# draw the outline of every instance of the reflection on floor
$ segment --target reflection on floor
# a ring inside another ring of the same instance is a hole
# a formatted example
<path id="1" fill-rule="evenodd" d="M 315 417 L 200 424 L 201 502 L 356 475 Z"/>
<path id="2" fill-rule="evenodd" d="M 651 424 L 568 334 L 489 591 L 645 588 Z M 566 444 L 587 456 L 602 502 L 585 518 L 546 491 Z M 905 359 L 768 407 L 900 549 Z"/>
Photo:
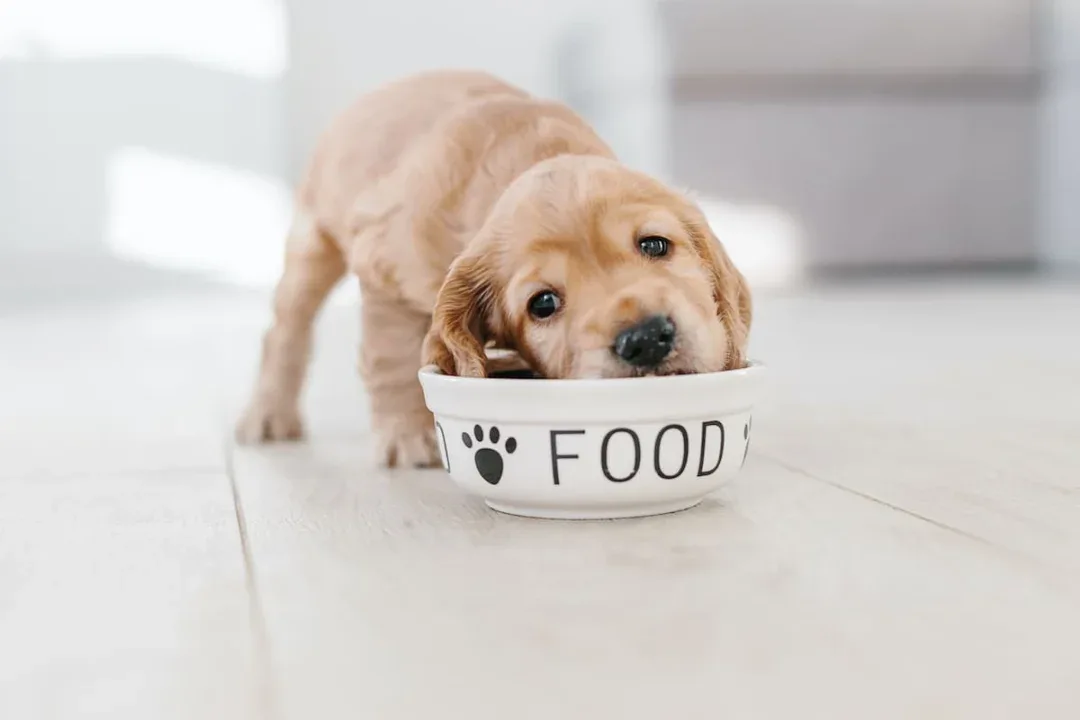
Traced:
<path id="1" fill-rule="evenodd" d="M 356 311 L 335 306 L 324 315 L 306 407 L 312 441 L 292 447 L 235 450 L 227 440 L 232 415 L 248 390 L 266 299 L 207 294 L 0 312 L 0 717 L 9 718 L 636 718 L 900 718 L 1077 717 L 1080 713 L 1080 377 L 1080 288 L 1018 282 L 938 283 L 835 287 L 760 299 L 752 353 L 772 366 L 771 394 L 755 416 L 755 442 L 742 477 L 700 508 L 672 516 L 612 523 L 552 523 L 499 516 L 459 493 L 440 472 L 384 472 L 373 467 L 363 397 L 355 374 Z"/>

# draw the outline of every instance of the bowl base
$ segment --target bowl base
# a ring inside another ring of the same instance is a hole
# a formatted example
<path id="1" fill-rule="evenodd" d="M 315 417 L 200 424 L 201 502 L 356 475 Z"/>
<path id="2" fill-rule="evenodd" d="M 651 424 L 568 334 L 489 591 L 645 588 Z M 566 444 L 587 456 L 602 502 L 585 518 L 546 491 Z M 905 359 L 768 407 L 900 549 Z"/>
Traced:
<path id="1" fill-rule="evenodd" d="M 558 508 L 485 500 L 486 504 L 493 510 L 509 515 L 532 518 L 560 520 L 609 520 L 635 518 L 667 514 L 687 510 L 696 506 L 704 500 L 704 496 L 688 499 L 660 501 L 629 505 L 605 506 L 570 508 Z"/>

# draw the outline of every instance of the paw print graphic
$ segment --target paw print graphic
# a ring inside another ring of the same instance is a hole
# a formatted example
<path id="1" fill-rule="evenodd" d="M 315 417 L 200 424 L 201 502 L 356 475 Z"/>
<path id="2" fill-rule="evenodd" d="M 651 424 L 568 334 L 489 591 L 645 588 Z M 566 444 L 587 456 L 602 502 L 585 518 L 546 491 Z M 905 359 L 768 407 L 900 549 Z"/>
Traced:
<path id="1" fill-rule="evenodd" d="M 497 447 L 478 447 L 474 454 L 474 461 L 478 472 L 485 481 L 492 485 L 498 484 L 502 478 L 504 470 L 504 463 L 502 455 L 497 448 L 501 435 L 498 427 L 492 426 L 487 433 L 488 442 Z M 479 425 L 475 425 L 472 437 L 466 432 L 462 432 L 462 440 L 466 448 L 473 449 L 474 442 L 473 437 L 478 445 L 485 442 L 485 434 L 483 428 Z M 512 437 L 507 437 L 503 445 L 506 454 L 511 454 L 517 449 L 517 440 Z"/>

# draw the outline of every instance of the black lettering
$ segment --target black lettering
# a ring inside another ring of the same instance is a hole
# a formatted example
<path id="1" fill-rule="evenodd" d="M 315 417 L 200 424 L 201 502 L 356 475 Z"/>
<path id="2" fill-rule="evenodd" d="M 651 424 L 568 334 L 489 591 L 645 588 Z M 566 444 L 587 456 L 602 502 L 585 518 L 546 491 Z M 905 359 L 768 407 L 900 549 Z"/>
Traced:
<path id="1" fill-rule="evenodd" d="M 581 435 L 585 434 L 585 430 L 550 430 L 550 443 L 553 481 L 556 486 L 560 484 L 558 465 L 558 460 L 563 459 L 578 459 L 579 455 L 575 454 L 559 455 L 557 448 L 557 437 L 560 435 Z"/>
<path id="2" fill-rule="evenodd" d="M 723 424 L 718 421 L 707 421 L 702 423 L 701 432 L 701 448 L 697 475 L 700 477 L 713 474 L 719 467 L 723 459 L 725 444 L 725 429 Z M 720 443 L 719 454 L 713 467 L 709 471 L 704 470 L 707 439 L 707 430 L 711 427 L 715 427 L 719 428 L 720 434 Z"/>
<path id="3" fill-rule="evenodd" d="M 602 470 L 606 478 L 610 481 L 620 483 L 628 481 L 635 477 L 640 468 L 641 456 L 641 450 L 639 438 L 630 428 L 617 428 L 608 432 L 603 439 L 601 449 L 601 458 Z M 610 439 L 618 433 L 624 433 L 629 435 L 632 439 L 634 447 L 634 462 L 633 469 L 628 476 L 621 478 L 616 478 L 611 474 L 608 463 L 608 446 Z"/>
<path id="4" fill-rule="evenodd" d="M 448 473 L 450 470 L 450 464 L 447 444 L 444 430 L 440 423 L 436 421 L 435 425 L 441 436 L 442 440 L 442 445 L 443 455 L 445 459 L 445 466 Z"/>
<path id="5" fill-rule="evenodd" d="M 683 426 L 676 424 L 670 424 L 661 429 L 657 436 L 654 449 L 654 469 L 659 476 L 665 479 L 672 479 L 681 475 L 687 466 L 689 454 L 689 439 L 687 431 Z M 660 456 L 662 441 L 666 433 L 671 430 L 676 430 L 681 434 L 683 442 L 683 456 L 681 464 L 675 472 L 671 474 L 665 474 L 662 469 L 660 463 Z"/>

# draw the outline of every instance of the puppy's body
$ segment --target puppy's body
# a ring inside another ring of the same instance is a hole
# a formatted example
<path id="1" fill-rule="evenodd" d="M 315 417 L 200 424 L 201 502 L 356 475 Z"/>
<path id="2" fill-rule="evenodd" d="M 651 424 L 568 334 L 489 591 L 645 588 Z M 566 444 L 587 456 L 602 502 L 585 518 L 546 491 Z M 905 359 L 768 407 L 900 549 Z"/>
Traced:
<path id="1" fill-rule="evenodd" d="M 348 270 L 359 276 L 361 286 L 363 339 L 359 367 L 371 397 L 373 417 L 386 464 L 428 465 L 437 461 L 430 417 L 415 374 L 425 359 L 455 374 L 484 375 L 483 346 L 493 344 L 513 349 L 545 375 L 566 377 L 620 374 L 623 366 L 607 358 L 611 327 L 622 327 L 647 310 L 688 317 L 681 361 L 668 360 L 670 373 L 718 369 L 740 361 L 749 317 L 749 298 L 742 281 L 692 205 L 656 182 L 619 165 L 609 148 L 584 121 L 562 104 L 536 99 L 484 72 L 437 72 L 407 78 L 369 94 L 343 113 L 322 137 L 297 195 L 297 216 L 287 243 L 286 269 L 275 293 L 275 321 L 265 338 L 259 380 L 250 406 L 237 429 L 242 442 L 287 439 L 301 436 L 298 399 L 310 350 L 312 321 L 326 295 Z M 670 243 L 689 251 L 664 269 L 641 263 L 632 246 L 642 227 L 682 238 Z M 522 313 L 531 292 L 558 285 L 560 315 L 541 320 Z M 717 273 L 733 287 L 718 298 Z M 668 287 L 689 282 L 691 296 Z M 635 300 L 634 294 L 656 295 L 653 300 Z M 563 302 L 573 286 L 574 305 Z"/>
<path id="2" fill-rule="evenodd" d="M 344 252 L 349 269 L 359 275 L 364 292 L 396 295 L 418 311 L 429 315 L 450 263 L 478 231 L 495 201 L 514 177 L 543 158 L 566 152 L 611 156 L 611 152 L 574 113 L 560 104 L 538 100 L 490 75 L 470 72 L 433 72 L 396 82 L 367 95 L 338 117 L 321 139 L 298 193 L 300 209 Z"/>

